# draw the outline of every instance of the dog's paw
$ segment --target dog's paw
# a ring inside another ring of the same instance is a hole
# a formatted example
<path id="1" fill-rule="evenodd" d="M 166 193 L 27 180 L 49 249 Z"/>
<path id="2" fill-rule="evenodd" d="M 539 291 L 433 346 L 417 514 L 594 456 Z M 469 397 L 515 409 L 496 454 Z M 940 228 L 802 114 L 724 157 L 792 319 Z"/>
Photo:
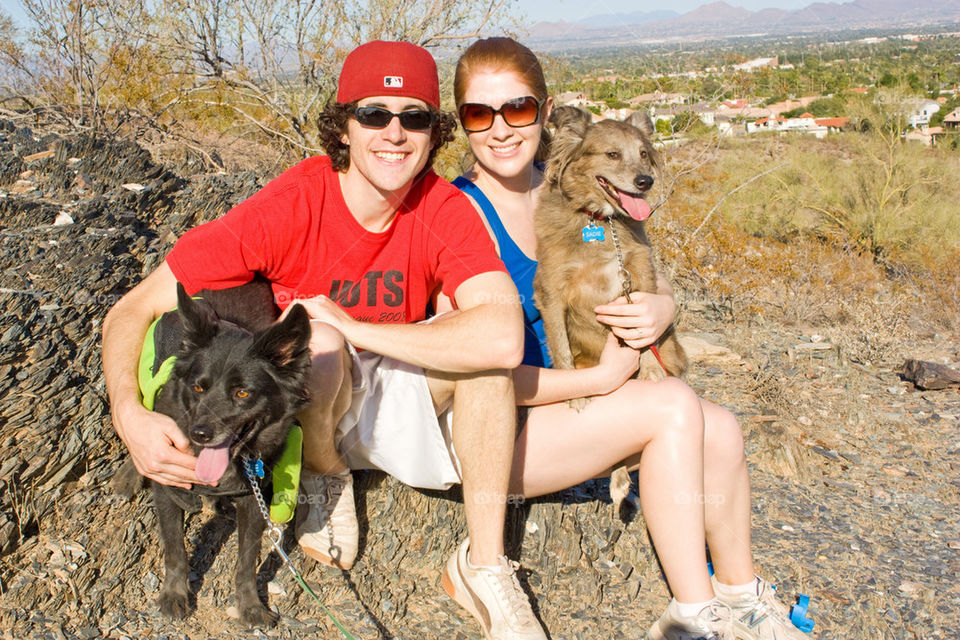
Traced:
<path id="1" fill-rule="evenodd" d="M 658 381 L 664 380 L 667 376 L 666 372 L 651 350 L 647 349 L 641 353 L 640 364 L 636 378 L 641 380 Z"/>
<path id="2" fill-rule="evenodd" d="M 568 406 L 578 412 L 581 412 L 587 405 L 590 401 L 590 397 L 584 397 L 578 398 L 571 399 L 567 401 Z"/>
<path id="3" fill-rule="evenodd" d="M 191 610 L 188 593 L 171 589 L 162 591 L 159 598 L 159 602 L 161 613 L 167 617 L 176 620 L 183 619 L 190 616 Z"/>
<path id="4" fill-rule="evenodd" d="M 612 470 L 610 479 L 609 488 L 611 499 L 615 507 L 618 512 L 624 500 L 629 494 L 631 487 L 631 480 L 626 467 L 621 464 Z"/>
<path id="5" fill-rule="evenodd" d="M 280 616 L 276 613 L 257 602 L 256 604 L 247 605 L 242 608 L 240 613 L 241 621 L 251 627 L 272 627 L 276 625 Z"/>

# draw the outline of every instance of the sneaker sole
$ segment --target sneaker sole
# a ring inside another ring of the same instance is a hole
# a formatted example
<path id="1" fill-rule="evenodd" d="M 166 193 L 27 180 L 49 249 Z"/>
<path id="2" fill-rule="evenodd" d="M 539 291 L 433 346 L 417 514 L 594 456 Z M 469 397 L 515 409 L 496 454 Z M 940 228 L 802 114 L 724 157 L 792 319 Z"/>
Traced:
<path id="1" fill-rule="evenodd" d="M 333 559 L 329 556 L 318 551 L 307 547 L 301 546 L 302 551 L 308 556 L 319 563 L 329 567 L 344 570 L 348 570 L 352 568 L 354 562 L 346 563 L 341 563 Z"/>
<path id="2" fill-rule="evenodd" d="M 488 629 L 480 613 L 474 605 L 471 597 L 467 594 L 462 594 L 454 584 L 449 571 L 449 567 L 446 567 L 442 575 L 441 582 L 443 588 L 449 597 L 471 614 L 477 620 L 485 639 L 491 640 Z"/>

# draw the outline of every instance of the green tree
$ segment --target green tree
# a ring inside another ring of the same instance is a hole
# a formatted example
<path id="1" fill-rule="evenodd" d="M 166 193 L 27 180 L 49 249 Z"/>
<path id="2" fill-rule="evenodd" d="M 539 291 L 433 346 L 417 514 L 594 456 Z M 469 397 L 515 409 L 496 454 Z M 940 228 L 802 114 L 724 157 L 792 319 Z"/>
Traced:
<path id="1" fill-rule="evenodd" d="M 815 100 L 805 107 L 801 107 L 782 113 L 783 117 L 790 118 L 799 117 L 805 113 L 809 113 L 816 117 L 828 117 L 841 116 L 845 115 L 846 109 L 846 105 L 842 99 L 834 97 L 835 98 L 823 98 Z"/>

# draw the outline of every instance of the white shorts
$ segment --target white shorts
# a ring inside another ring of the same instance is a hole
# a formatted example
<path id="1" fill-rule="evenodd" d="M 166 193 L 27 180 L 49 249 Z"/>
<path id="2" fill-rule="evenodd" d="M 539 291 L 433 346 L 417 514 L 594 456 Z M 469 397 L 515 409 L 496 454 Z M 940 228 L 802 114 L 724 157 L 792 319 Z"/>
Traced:
<path id="1" fill-rule="evenodd" d="M 350 469 L 379 469 L 413 487 L 443 490 L 461 482 L 460 465 L 453 448 L 450 410 L 437 418 L 424 371 L 421 367 L 370 352 L 359 353 L 348 343 L 352 358 L 353 394 L 350 408 L 339 424 L 335 436 L 337 447 Z"/>

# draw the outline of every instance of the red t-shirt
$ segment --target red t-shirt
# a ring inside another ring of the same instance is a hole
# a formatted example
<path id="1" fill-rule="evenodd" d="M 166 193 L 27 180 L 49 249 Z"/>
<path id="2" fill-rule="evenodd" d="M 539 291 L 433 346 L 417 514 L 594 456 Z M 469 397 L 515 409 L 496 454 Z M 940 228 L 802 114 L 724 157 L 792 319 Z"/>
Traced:
<path id="1" fill-rule="evenodd" d="M 219 289 L 245 284 L 258 272 L 271 281 L 279 306 L 283 309 L 296 299 L 327 295 L 358 320 L 373 322 L 415 322 L 425 318 L 428 302 L 438 286 L 451 300 L 459 284 L 480 273 L 505 270 L 476 211 L 460 191 L 430 171 L 418 178 L 387 231 L 376 233 L 365 230 L 347 209 L 336 173 L 325 155 L 301 161 L 218 219 L 184 233 L 165 260 L 190 295 L 204 288 Z"/>

